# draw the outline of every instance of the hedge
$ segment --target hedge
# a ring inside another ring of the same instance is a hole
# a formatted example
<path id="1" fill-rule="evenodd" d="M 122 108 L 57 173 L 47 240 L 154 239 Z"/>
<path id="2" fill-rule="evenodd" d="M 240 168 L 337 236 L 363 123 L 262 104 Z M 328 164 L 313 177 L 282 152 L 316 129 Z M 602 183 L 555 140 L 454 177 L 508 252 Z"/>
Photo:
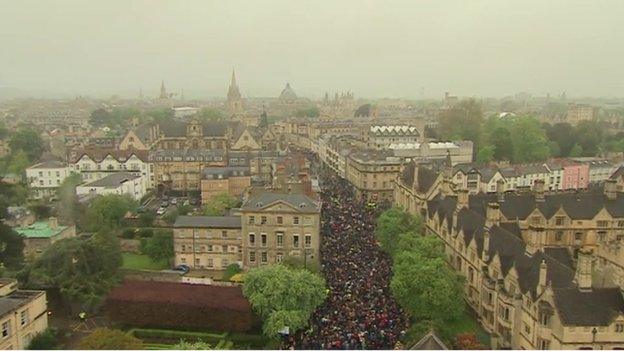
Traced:
<path id="1" fill-rule="evenodd" d="M 227 337 L 227 333 L 223 333 L 219 334 L 199 332 L 158 329 L 151 329 L 133 328 L 128 333 L 140 339 L 157 339 L 170 340 L 176 343 L 183 339 L 189 341 L 195 341 L 200 340 L 211 344 L 215 344 Z"/>

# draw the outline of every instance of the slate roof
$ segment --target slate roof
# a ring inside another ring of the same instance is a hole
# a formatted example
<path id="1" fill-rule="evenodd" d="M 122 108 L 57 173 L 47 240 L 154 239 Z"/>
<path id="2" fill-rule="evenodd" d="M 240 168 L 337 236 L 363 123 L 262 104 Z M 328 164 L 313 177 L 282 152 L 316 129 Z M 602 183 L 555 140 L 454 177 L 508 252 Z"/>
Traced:
<path id="1" fill-rule="evenodd" d="M 58 168 L 64 168 L 68 166 L 63 162 L 55 160 L 49 160 L 51 161 L 42 162 L 34 165 L 28 168 L 35 169 L 39 169 Z"/>
<path id="2" fill-rule="evenodd" d="M 594 288 L 589 291 L 582 291 L 576 288 L 553 289 L 555 304 L 564 325 L 585 326 L 608 326 L 616 316 L 624 313 L 624 299 L 619 288 L 614 288 Z"/>
<path id="3" fill-rule="evenodd" d="M 74 163 L 78 162 L 85 155 L 90 158 L 94 161 L 99 163 L 100 162 L 110 155 L 112 157 L 116 160 L 120 162 L 125 162 L 134 155 L 141 160 L 145 162 L 148 158 L 148 150 L 136 150 L 100 149 L 87 149 L 76 153 L 76 156 L 72 158 L 71 162 Z"/>
<path id="4" fill-rule="evenodd" d="M 303 194 L 296 193 L 288 194 L 281 193 L 263 192 L 251 197 L 241 206 L 241 210 L 246 211 L 260 211 L 270 205 L 279 201 L 285 202 L 290 205 L 298 211 L 304 213 L 319 213 L 320 209 L 319 204 L 309 197 Z"/>
<path id="5" fill-rule="evenodd" d="M 39 295 L 43 293 L 42 291 L 17 290 L 7 295 L 0 297 L 0 318 L 11 312 L 13 312 L 20 307 L 31 301 Z"/>
<path id="6" fill-rule="evenodd" d="M 241 220 L 241 216 L 178 216 L 174 224 L 174 228 L 229 228 L 234 229 L 242 227 Z"/>
<path id="7" fill-rule="evenodd" d="M 180 161 L 184 160 L 189 161 L 221 161 L 225 160 L 226 153 L 225 150 L 219 149 L 157 149 L 149 152 L 149 156 L 148 159 L 153 162 L 172 161 Z"/>
<path id="8" fill-rule="evenodd" d="M 414 182 L 415 167 L 419 167 L 418 170 L 418 191 L 422 193 L 426 193 L 431 187 L 435 182 L 438 176 L 436 172 L 426 167 L 420 167 L 413 161 L 412 161 L 406 165 L 401 175 L 402 180 L 405 185 L 411 186 Z"/>
<path id="9" fill-rule="evenodd" d="M 141 177 L 135 173 L 127 172 L 115 172 L 100 179 L 82 185 L 80 186 L 87 187 L 94 187 L 115 188 L 127 181 L 136 179 Z"/>
<path id="10" fill-rule="evenodd" d="M 248 167 L 207 167 L 202 169 L 202 179 L 217 179 L 221 177 L 220 179 L 226 179 L 230 177 L 250 176 L 250 171 Z"/>

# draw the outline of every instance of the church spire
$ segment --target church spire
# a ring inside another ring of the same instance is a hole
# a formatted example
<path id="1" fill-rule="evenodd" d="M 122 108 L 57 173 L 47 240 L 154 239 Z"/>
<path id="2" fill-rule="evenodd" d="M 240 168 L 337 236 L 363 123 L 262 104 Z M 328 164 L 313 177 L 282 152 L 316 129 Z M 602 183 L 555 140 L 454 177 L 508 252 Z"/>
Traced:
<path id="1" fill-rule="evenodd" d="M 227 97 L 228 101 L 232 101 L 241 99 L 241 95 L 237 85 L 235 71 L 233 68 L 232 73 L 231 80 L 227 95 Z"/>
<path id="2" fill-rule="evenodd" d="M 165 86 L 164 80 L 161 81 L 160 95 L 160 99 L 166 99 L 168 97 L 167 94 Z"/>

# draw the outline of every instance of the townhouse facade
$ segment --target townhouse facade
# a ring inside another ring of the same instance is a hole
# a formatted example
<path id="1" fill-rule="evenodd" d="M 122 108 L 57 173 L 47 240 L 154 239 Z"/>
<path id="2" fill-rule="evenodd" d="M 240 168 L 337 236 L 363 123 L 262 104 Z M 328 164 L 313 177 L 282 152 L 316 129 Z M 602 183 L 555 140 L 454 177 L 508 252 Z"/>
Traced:
<path id="1" fill-rule="evenodd" d="M 245 190 L 251 186 L 251 175 L 248 167 L 211 167 L 202 169 L 201 190 L 201 195 L 202 203 L 206 203 L 211 200 L 216 196 L 224 193 L 230 196 L 238 198 L 242 195 Z"/>
<path id="2" fill-rule="evenodd" d="M 43 252 L 55 242 L 64 239 L 74 237 L 76 234 L 76 229 L 74 225 L 69 226 L 59 225 L 57 217 L 51 217 L 46 221 L 39 221 L 20 226 L 13 228 L 17 233 L 23 236 L 24 246 L 23 250 L 24 256 L 28 259 L 33 259 L 43 254 Z"/>
<path id="3" fill-rule="evenodd" d="M 22 350 L 27 349 L 33 337 L 47 329 L 48 325 L 46 291 L 24 290 L 18 289 L 16 280 L 7 278 L 0 278 L 0 326 L 1 330 L 0 343 L 0 348 L 4 350 Z"/>
<path id="4" fill-rule="evenodd" d="M 80 173 L 83 181 L 88 182 L 92 182 L 103 178 L 118 172 L 131 173 L 140 175 L 145 179 L 147 188 L 150 189 L 154 187 L 153 165 L 149 162 L 147 150 L 141 150 L 131 149 L 127 150 L 115 149 L 83 149 L 70 155 L 70 165 L 75 173 Z"/>
<path id="5" fill-rule="evenodd" d="M 41 198 L 52 197 L 56 195 L 56 191 L 63 181 L 72 174 L 72 168 L 67 165 L 66 163 L 58 161 L 47 161 L 45 162 L 39 163 L 27 168 L 26 173 L 27 182 L 29 187 L 32 191 L 32 196 L 37 199 Z"/>
<path id="6" fill-rule="evenodd" d="M 363 151 L 356 151 L 349 154 L 346 164 L 346 179 L 355 187 L 357 196 L 363 197 L 372 201 L 391 201 L 393 196 L 394 180 L 399 173 L 401 169 L 403 162 L 402 158 L 396 157 L 390 152 L 383 152 L 375 150 L 367 150 Z"/>
<path id="7" fill-rule="evenodd" d="M 319 263 L 320 227 L 320 204 L 304 194 L 264 192 L 250 196 L 241 207 L 243 262 L 243 267 L 248 268 L 281 262 L 289 257 L 294 257 L 301 260 L 306 264 L 313 261 Z"/>
<path id="8" fill-rule="evenodd" d="M 118 172 L 110 173 L 109 174 L 96 180 L 86 182 L 77 186 L 75 190 L 77 195 L 81 196 L 88 195 L 127 195 L 138 201 L 142 199 L 147 194 L 149 181 L 145 176 L 137 172 L 131 172 L 122 171 Z"/>

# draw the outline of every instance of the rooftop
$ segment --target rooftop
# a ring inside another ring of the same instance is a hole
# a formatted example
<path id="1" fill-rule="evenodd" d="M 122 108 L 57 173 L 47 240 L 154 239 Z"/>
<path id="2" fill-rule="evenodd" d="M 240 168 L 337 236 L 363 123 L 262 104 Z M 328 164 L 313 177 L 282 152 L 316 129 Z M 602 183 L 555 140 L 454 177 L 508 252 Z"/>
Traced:
<path id="1" fill-rule="evenodd" d="M 65 226 L 59 225 L 54 228 L 51 227 L 49 222 L 45 221 L 39 221 L 25 227 L 19 227 L 13 228 L 17 233 L 26 237 L 27 238 L 49 238 L 57 235 L 61 233 L 69 227 Z"/>
<path id="2" fill-rule="evenodd" d="M 241 228 L 241 217 L 237 216 L 178 216 L 174 224 L 174 228 L 231 228 L 233 229 L 237 228 Z"/>
<path id="3" fill-rule="evenodd" d="M 128 172 L 116 172 L 102 178 L 89 183 L 84 184 L 81 186 L 90 187 L 96 187 L 115 188 L 119 186 L 127 181 L 136 179 L 142 176 L 132 173 Z"/>
<path id="4" fill-rule="evenodd" d="M 49 160 L 51 161 L 47 161 L 36 164 L 28 168 L 33 169 L 41 169 L 60 168 L 64 168 L 68 166 L 63 162 L 54 160 Z"/>
<path id="5" fill-rule="evenodd" d="M 320 211 L 319 204 L 309 197 L 303 194 L 296 194 L 292 193 L 288 194 L 282 193 L 264 192 L 249 198 L 241 207 L 242 210 L 251 211 L 260 211 L 278 202 L 283 202 L 288 204 L 302 213 L 319 213 Z"/>

